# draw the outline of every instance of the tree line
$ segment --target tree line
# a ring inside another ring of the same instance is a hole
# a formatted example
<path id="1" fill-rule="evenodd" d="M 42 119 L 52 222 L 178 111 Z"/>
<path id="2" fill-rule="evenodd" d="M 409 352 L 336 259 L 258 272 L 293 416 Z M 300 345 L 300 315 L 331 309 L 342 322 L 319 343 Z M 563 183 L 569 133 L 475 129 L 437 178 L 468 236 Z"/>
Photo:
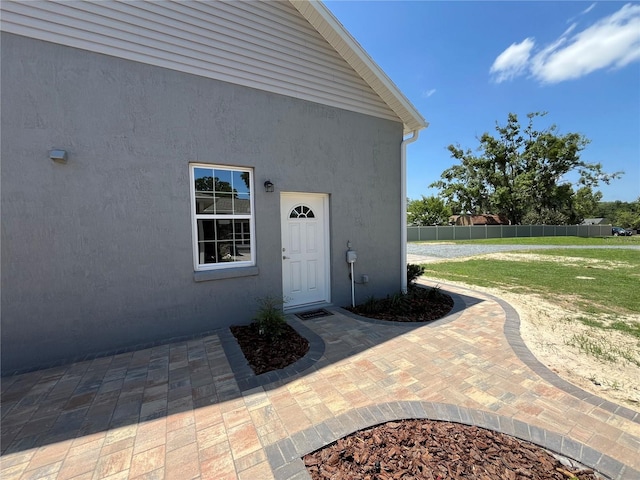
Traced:
<path id="1" fill-rule="evenodd" d="M 587 163 L 579 156 L 589 143 L 589 139 L 578 133 L 561 134 L 555 124 L 539 130 L 534 124 L 537 118 L 546 116 L 546 111 L 527 114 L 528 120 L 526 126 L 521 125 L 516 114 L 509 113 L 506 125 L 495 124 L 497 135 L 483 134 L 475 151 L 454 144 L 447 147 L 451 155 L 457 162 L 442 173 L 439 179 L 428 186 L 439 189 L 438 195 L 408 201 L 407 220 L 410 225 L 438 225 L 447 224 L 452 214 L 497 214 L 508 218 L 511 224 L 579 224 L 586 218 L 604 217 L 625 228 L 640 228 L 640 196 L 636 202 L 601 202 L 602 194 L 595 189 L 602 183 L 608 184 L 621 176 L 624 172 L 604 173 L 601 163 Z"/>

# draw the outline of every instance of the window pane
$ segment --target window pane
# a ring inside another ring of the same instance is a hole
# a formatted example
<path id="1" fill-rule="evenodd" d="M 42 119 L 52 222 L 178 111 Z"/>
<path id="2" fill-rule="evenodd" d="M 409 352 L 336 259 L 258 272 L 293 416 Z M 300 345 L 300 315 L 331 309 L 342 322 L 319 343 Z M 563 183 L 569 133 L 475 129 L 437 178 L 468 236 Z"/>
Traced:
<path id="1" fill-rule="evenodd" d="M 194 185 L 196 193 L 199 192 L 213 192 L 213 169 L 198 168 L 194 168 Z"/>
<path id="2" fill-rule="evenodd" d="M 198 220 L 198 241 L 215 240 L 215 220 Z"/>
<path id="3" fill-rule="evenodd" d="M 215 192 L 232 192 L 232 171 L 227 170 L 214 169 L 215 185 Z"/>
<path id="4" fill-rule="evenodd" d="M 248 194 L 239 194 L 234 200 L 234 213 L 246 215 L 251 213 L 250 198 Z"/>
<path id="5" fill-rule="evenodd" d="M 199 254 L 199 263 L 202 264 L 217 263 L 216 252 L 216 244 L 213 242 L 198 242 Z"/>
<path id="6" fill-rule="evenodd" d="M 215 203 L 216 203 L 215 214 L 233 214 L 233 199 L 231 193 L 216 193 Z"/>
<path id="7" fill-rule="evenodd" d="M 236 254 L 235 261 L 251 261 L 251 246 L 249 242 L 245 243 L 247 244 L 243 244 L 237 243 L 235 245 L 235 252 Z"/>
<path id="8" fill-rule="evenodd" d="M 235 251 L 234 247 L 233 242 L 218 242 L 218 249 L 219 257 L 221 262 L 229 262 L 236 261 L 235 256 Z"/>
<path id="9" fill-rule="evenodd" d="M 235 193 L 242 194 L 250 194 L 249 177 L 249 172 L 239 171 L 233 171 L 233 189 Z"/>
<path id="10" fill-rule="evenodd" d="M 217 236 L 217 240 L 233 240 L 233 225 L 232 220 L 215 220 L 216 224 Z"/>
<path id="11" fill-rule="evenodd" d="M 196 214 L 214 214 L 214 202 L 213 193 L 208 194 L 199 192 L 196 196 Z"/>
<path id="12" fill-rule="evenodd" d="M 237 245 L 242 246 L 250 244 L 251 235 L 250 234 L 250 224 L 249 220 L 234 220 L 234 239 Z"/>

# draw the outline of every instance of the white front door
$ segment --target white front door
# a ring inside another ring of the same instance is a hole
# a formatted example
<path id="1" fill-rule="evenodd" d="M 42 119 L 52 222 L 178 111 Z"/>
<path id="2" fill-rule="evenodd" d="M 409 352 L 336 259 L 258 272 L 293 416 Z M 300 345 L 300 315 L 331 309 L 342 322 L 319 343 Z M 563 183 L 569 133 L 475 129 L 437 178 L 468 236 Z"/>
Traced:
<path id="1" fill-rule="evenodd" d="M 327 195 L 315 194 L 281 193 L 281 227 L 282 249 L 283 293 L 285 301 L 285 309 L 304 305 L 329 301 L 329 272 L 328 201 Z"/>

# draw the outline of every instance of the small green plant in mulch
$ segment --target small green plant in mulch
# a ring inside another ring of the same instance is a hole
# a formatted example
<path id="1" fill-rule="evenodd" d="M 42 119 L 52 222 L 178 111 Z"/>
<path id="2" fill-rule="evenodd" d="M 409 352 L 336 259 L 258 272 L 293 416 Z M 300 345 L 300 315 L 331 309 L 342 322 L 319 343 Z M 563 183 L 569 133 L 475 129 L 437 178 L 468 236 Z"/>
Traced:
<path id="1" fill-rule="evenodd" d="M 284 302 L 276 297 L 268 296 L 258 299 L 259 308 L 252 322 L 257 326 L 259 334 L 271 339 L 278 338 L 283 332 L 287 324 L 282 307 Z"/>
<path id="2" fill-rule="evenodd" d="M 230 331 L 236 339 L 248 363 L 256 375 L 285 368 L 304 357 L 309 349 L 309 342 L 287 323 L 282 307 L 285 301 L 272 296 L 268 296 L 257 299 L 259 307 L 251 324 L 231 326 Z"/>
<path id="3" fill-rule="evenodd" d="M 372 295 L 367 298 L 365 302 L 355 307 L 359 309 L 360 313 L 365 315 L 370 314 L 377 314 L 381 312 L 385 307 L 381 300 Z"/>
<path id="4" fill-rule="evenodd" d="M 407 269 L 407 281 L 408 285 L 407 292 L 398 292 L 383 298 L 368 297 L 365 302 L 354 307 L 345 307 L 349 310 L 360 315 L 391 321 L 408 322 L 423 322 L 435 320 L 446 316 L 453 306 L 453 301 L 450 296 L 441 292 L 439 286 L 431 288 L 416 285 L 416 281 L 424 273 L 425 269 L 422 265 L 408 264 Z"/>
<path id="5" fill-rule="evenodd" d="M 365 302 L 354 307 L 344 307 L 348 310 L 363 316 L 390 321 L 407 322 L 428 322 L 444 317 L 450 312 L 453 306 L 453 299 L 448 295 L 443 293 L 437 288 L 426 288 L 415 286 L 408 289 L 407 293 L 400 292 L 381 298 L 369 297 Z"/>
<path id="6" fill-rule="evenodd" d="M 427 289 L 429 298 L 436 299 L 440 298 L 444 295 L 446 294 L 442 293 L 440 285 L 435 286 Z"/>
<path id="7" fill-rule="evenodd" d="M 387 296 L 386 301 L 386 309 L 397 312 L 399 314 L 409 314 L 411 311 L 411 298 L 414 296 L 407 292 L 406 294 L 402 292 L 398 292 L 391 296 Z"/>
<path id="8" fill-rule="evenodd" d="M 410 286 L 414 285 L 418 278 L 424 274 L 425 268 L 424 266 L 415 264 L 407 264 L 407 284 Z"/>

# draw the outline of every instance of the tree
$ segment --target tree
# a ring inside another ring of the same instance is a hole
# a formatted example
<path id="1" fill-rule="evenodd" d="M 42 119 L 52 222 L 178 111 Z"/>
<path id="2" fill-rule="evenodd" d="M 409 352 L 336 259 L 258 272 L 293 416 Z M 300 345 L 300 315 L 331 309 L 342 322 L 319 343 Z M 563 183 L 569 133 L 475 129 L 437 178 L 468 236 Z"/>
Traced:
<path id="1" fill-rule="evenodd" d="M 237 196 L 237 190 L 232 188 L 230 183 L 225 181 L 220 181 L 218 177 L 204 176 L 206 177 L 197 178 L 195 181 L 195 187 L 196 191 L 209 192 L 207 191 L 226 192 L 230 192 L 234 193 L 234 196 Z"/>
<path id="2" fill-rule="evenodd" d="M 576 223 L 581 223 L 585 218 L 594 217 L 598 207 L 598 204 L 602 197 L 602 193 L 598 191 L 594 193 L 590 187 L 582 187 L 575 192 L 573 203 L 573 207 L 576 217 Z"/>
<path id="3" fill-rule="evenodd" d="M 596 207 L 594 217 L 600 217 L 605 218 L 617 225 L 627 228 L 640 228 L 640 196 L 635 202 L 624 202 L 620 201 L 608 202 L 599 202 Z"/>
<path id="4" fill-rule="evenodd" d="M 615 224 L 625 228 L 640 229 L 640 197 L 634 202 L 629 203 L 623 202 L 616 202 L 618 207 L 611 218 Z"/>
<path id="5" fill-rule="evenodd" d="M 458 145 L 448 147 L 451 157 L 461 162 L 445 170 L 441 175 L 441 179 L 429 185 L 440 189 L 440 195 L 457 210 L 475 213 L 491 213 L 506 215 L 513 224 L 521 224 L 526 213 L 529 218 L 564 218 L 573 224 L 578 216 L 573 210 L 573 198 L 575 194 L 573 187 L 566 179 L 567 174 L 574 173 L 579 176 L 578 185 L 591 189 L 601 182 L 608 183 L 622 173 L 607 174 L 603 172 L 601 164 L 581 161 L 579 153 L 590 143 L 587 138 L 577 133 L 559 134 L 556 125 L 540 130 L 534 129 L 534 118 L 546 116 L 546 113 L 528 113 L 528 124 L 523 130 L 516 115 L 510 112 L 505 127 L 496 123 L 497 138 L 485 132 L 479 139 L 478 155 L 474 155 L 470 149 L 464 150 Z"/>
<path id="6" fill-rule="evenodd" d="M 614 218 L 614 224 L 625 228 L 640 229 L 640 214 L 635 213 L 627 211 L 619 211 Z"/>
<path id="7" fill-rule="evenodd" d="M 531 210 L 524 215 L 521 222 L 526 225 L 563 225 L 573 223 L 567 215 L 561 212 L 554 210 L 544 209 L 540 211 L 535 211 Z"/>
<path id="8" fill-rule="evenodd" d="M 407 203 L 407 221 L 409 225 L 425 226 L 428 225 L 439 225 L 448 223 L 448 220 L 451 215 L 451 211 L 440 198 L 433 196 L 428 197 L 422 196 L 422 199 L 412 200 Z"/>

